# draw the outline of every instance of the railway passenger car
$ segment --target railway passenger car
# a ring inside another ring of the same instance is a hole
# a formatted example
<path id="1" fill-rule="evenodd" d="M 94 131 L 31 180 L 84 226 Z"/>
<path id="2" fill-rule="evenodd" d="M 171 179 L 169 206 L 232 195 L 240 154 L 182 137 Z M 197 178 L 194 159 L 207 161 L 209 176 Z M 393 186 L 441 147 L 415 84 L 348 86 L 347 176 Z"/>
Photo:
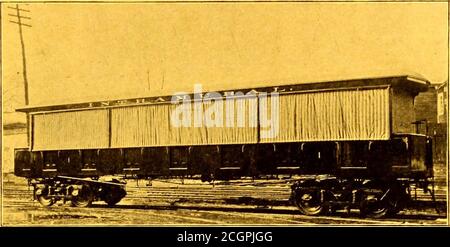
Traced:
<path id="1" fill-rule="evenodd" d="M 34 187 L 36 199 L 48 207 L 58 200 L 71 200 L 75 206 L 88 206 L 93 200 L 103 200 L 113 206 L 126 195 L 123 184 L 118 181 L 101 181 L 101 177 L 109 175 L 125 175 L 143 178 L 182 176 L 198 177 L 205 181 L 216 179 L 231 179 L 246 176 L 256 177 L 269 174 L 283 174 L 306 175 L 292 185 L 291 201 L 306 215 L 316 215 L 340 208 L 359 208 L 363 215 L 377 217 L 398 212 L 407 200 L 411 183 L 427 190 L 433 175 L 430 137 L 414 133 L 414 97 L 420 92 L 427 90 L 429 82 L 416 76 L 402 75 L 372 78 L 282 85 L 221 91 L 220 95 L 205 101 L 206 93 L 193 93 L 183 96 L 174 104 L 172 96 L 164 96 L 62 105 L 28 107 L 17 110 L 29 114 L 30 148 L 15 150 L 15 175 L 29 178 Z M 211 114 L 224 114 L 226 121 L 208 126 L 195 123 L 196 117 Z M 173 114 L 184 103 L 186 112 L 192 115 L 180 125 L 173 125 Z M 263 119 L 277 123 L 276 129 L 266 124 Z"/>

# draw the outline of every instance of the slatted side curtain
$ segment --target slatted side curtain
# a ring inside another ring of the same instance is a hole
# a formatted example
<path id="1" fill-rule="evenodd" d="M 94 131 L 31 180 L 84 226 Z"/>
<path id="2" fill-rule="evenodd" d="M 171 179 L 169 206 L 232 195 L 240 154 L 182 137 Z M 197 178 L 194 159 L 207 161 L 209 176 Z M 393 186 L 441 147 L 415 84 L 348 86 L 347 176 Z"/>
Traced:
<path id="1" fill-rule="evenodd" d="M 33 150 L 52 150 L 75 149 L 84 149 L 105 148 L 109 147 L 109 123 L 107 110 L 86 110 L 82 111 L 57 112 L 37 114 L 33 114 L 33 142 L 32 144 Z"/>
<path id="2" fill-rule="evenodd" d="M 43 113 L 33 114 L 33 150 L 88 149 L 103 148 L 201 145 L 288 142 L 329 141 L 364 140 L 385 140 L 390 138 L 389 87 L 378 88 L 281 94 L 278 98 L 278 107 L 274 108 L 278 113 L 278 127 L 272 111 L 272 100 L 252 97 L 234 98 L 228 106 L 204 102 L 189 102 L 186 113 L 190 116 L 182 126 L 174 126 L 171 121 L 172 115 L 180 105 L 164 104 L 119 107 L 106 109 Z M 204 117 L 213 112 L 222 114 L 224 118 L 211 126 L 206 126 L 203 120 L 200 127 L 195 125 L 195 110 Z M 260 122 L 266 118 L 270 121 L 266 124 L 255 124 L 255 115 Z"/>
<path id="3" fill-rule="evenodd" d="M 190 102 L 183 106 L 179 104 L 164 104 L 130 107 L 118 108 L 112 109 L 111 116 L 111 147 L 118 147 L 168 146 L 193 145 L 233 144 L 246 143 L 257 143 L 257 124 L 249 125 L 249 115 L 256 113 L 257 104 L 257 100 L 254 96 L 253 98 L 237 98 L 227 103 L 221 102 L 214 103 L 196 102 Z M 214 120 L 218 117 L 218 121 L 213 121 L 212 125 L 207 125 L 204 120 L 208 116 Z M 181 114 L 176 115 L 180 107 L 186 107 Z M 178 125 L 172 121 L 175 119 L 179 119 Z M 201 116 L 203 117 L 196 120 L 196 116 Z M 229 104 L 228 108 L 225 104 Z"/>
<path id="4" fill-rule="evenodd" d="M 389 88 L 379 88 L 381 89 L 353 90 L 292 94 L 279 95 L 279 133 L 272 138 L 261 138 L 261 142 L 265 143 L 276 142 L 287 142 L 298 141 L 302 142 L 313 141 L 336 141 L 359 140 L 385 140 L 390 138 L 389 92 Z M 267 101 L 267 110 L 269 117 L 271 112 L 271 101 Z M 266 130 L 262 126 L 261 131 Z"/>

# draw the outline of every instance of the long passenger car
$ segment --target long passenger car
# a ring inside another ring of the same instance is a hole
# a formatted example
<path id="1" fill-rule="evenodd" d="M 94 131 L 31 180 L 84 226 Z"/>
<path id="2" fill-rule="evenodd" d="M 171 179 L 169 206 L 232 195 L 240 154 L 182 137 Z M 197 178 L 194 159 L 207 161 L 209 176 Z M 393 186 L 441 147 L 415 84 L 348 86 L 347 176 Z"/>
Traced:
<path id="1" fill-rule="evenodd" d="M 214 179 L 229 179 L 245 176 L 255 177 L 266 174 L 307 174 L 312 175 L 293 184 L 291 199 L 304 214 L 317 215 L 343 206 L 360 208 L 363 214 L 376 217 L 399 211 L 408 197 L 407 188 L 414 183 L 426 189 L 432 175 L 431 142 L 428 137 L 414 133 L 414 97 L 420 92 L 427 90 L 429 82 L 419 77 L 403 75 L 373 78 L 287 85 L 223 91 L 206 101 L 204 92 L 180 96 L 180 101 L 174 103 L 171 96 L 163 96 L 122 100 L 46 106 L 28 107 L 17 110 L 29 114 L 30 134 L 30 148 L 16 150 L 15 174 L 32 180 L 36 198 L 44 205 L 49 206 L 57 200 L 71 200 L 76 206 L 86 206 L 95 200 L 103 200 L 112 206 L 127 194 L 119 181 L 100 182 L 98 178 L 108 175 L 130 175 L 142 178 L 155 178 L 163 176 L 198 176 L 207 181 Z M 211 125 L 203 124 L 203 117 L 219 113 L 226 116 L 224 122 Z M 173 113 L 184 103 L 184 113 L 191 117 L 180 116 L 183 124 L 173 124 Z M 268 119 L 272 126 L 266 124 Z"/>

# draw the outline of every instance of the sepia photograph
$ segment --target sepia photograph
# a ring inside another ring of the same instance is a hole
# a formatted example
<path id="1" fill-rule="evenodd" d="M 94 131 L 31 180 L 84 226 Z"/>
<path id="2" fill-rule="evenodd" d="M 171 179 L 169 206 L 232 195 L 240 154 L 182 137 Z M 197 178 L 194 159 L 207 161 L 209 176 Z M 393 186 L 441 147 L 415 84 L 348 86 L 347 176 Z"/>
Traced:
<path id="1" fill-rule="evenodd" d="M 448 2 L 308 2 L 232 1 L 54 2 L 1 2 L 1 85 L 2 91 L 1 226 L 295 226 L 448 226 L 448 113 L 449 21 Z M 225 233 L 220 236 L 194 234 L 180 229 L 176 241 L 209 243 L 219 237 L 229 241 L 264 242 L 273 241 L 270 232 Z"/>

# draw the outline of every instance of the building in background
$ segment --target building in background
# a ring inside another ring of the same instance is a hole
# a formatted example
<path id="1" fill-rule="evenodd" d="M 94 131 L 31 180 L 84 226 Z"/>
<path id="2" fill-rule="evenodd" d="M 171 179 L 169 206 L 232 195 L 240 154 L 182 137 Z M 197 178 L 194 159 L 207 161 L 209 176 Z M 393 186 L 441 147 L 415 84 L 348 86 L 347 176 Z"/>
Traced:
<path id="1" fill-rule="evenodd" d="M 3 115 L 3 133 L 2 154 L 2 170 L 4 174 L 9 174 L 14 172 L 14 148 L 20 148 L 27 147 L 27 137 L 26 118 L 25 114 L 21 113 L 12 112 L 8 112 Z"/>
<path id="2" fill-rule="evenodd" d="M 440 123 L 447 123 L 448 117 L 448 79 L 447 81 L 438 86 L 436 92 L 437 90 L 437 122 Z"/>
<path id="3" fill-rule="evenodd" d="M 437 125 L 431 134 L 432 134 L 436 143 L 435 147 L 435 151 L 436 155 L 435 158 L 437 161 L 441 161 L 445 162 L 447 157 L 448 148 L 447 144 L 448 128 L 448 80 L 443 83 L 437 87 Z"/>
<path id="4" fill-rule="evenodd" d="M 427 92 L 420 93 L 415 99 L 414 104 L 416 132 L 422 134 L 427 134 L 433 138 L 433 157 L 436 162 L 445 162 L 447 153 L 447 100 L 448 81 L 440 84 L 431 84 Z"/>
<path id="5" fill-rule="evenodd" d="M 428 91 L 419 93 L 419 95 L 415 97 L 414 108 L 417 123 L 419 128 L 419 133 L 424 133 L 424 124 L 420 124 L 420 122 L 426 123 L 437 123 L 437 103 L 436 105 L 437 99 L 437 88 L 439 84 L 431 84 Z"/>

